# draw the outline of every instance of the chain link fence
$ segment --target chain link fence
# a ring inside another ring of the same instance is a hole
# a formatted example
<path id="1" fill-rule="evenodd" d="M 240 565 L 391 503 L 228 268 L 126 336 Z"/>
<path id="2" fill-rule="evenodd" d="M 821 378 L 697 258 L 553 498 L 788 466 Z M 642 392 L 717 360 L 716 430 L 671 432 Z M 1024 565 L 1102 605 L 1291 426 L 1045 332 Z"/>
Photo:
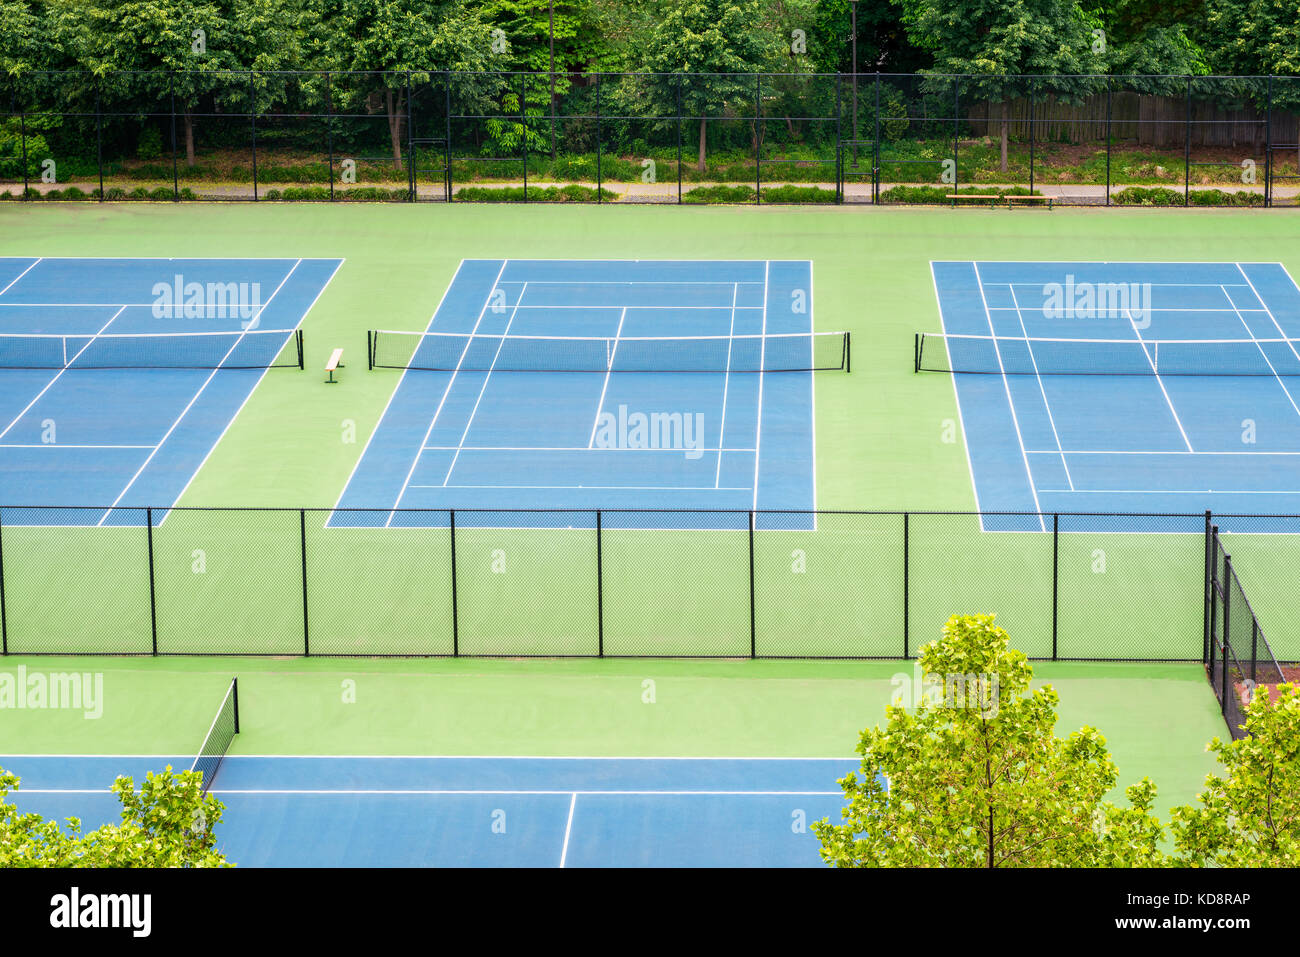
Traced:
<path id="1" fill-rule="evenodd" d="M 987 532 L 989 514 L 908 512 L 584 511 L 46 508 L 0 507 L 0 633 L 5 654 L 645 657 L 912 659 L 953 614 L 995 613 L 1017 647 L 1036 660 L 1207 661 L 1225 702 L 1223 660 L 1237 656 L 1228 672 L 1263 683 L 1275 679 L 1262 663 L 1300 659 L 1300 639 L 1285 600 L 1270 607 L 1278 631 L 1268 644 L 1208 515 L 996 514 L 998 527 L 1025 530 Z M 1300 519 L 1216 516 L 1240 555 L 1266 558 L 1270 574 L 1293 577 L 1300 568 L 1300 538 L 1290 534 Z"/>
<path id="2" fill-rule="evenodd" d="M 375 72 L 276 72 L 212 70 L 169 73 L 34 72 L 0 77 L 0 198 L 82 200 L 435 201 L 643 203 L 946 204 L 1049 200 L 1054 204 L 1290 206 L 1300 197 L 1300 78 L 1268 76 L 994 76 L 922 74 L 695 74 Z"/>

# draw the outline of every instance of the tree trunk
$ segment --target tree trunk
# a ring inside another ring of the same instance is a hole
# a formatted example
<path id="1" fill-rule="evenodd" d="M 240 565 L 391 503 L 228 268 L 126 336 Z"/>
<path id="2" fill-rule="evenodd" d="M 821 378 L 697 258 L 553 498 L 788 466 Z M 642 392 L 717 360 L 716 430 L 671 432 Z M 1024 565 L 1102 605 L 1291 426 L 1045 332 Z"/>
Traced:
<path id="1" fill-rule="evenodd" d="M 1001 105 L 1000 157 L 1000 168 L 1003 173 L 1007 172 L 1008 168 L 1009 111 L 1009 103 L 1004 99 Z"/>
<path id="2" fill-rule="evenodd" d="M 706 147 L 706 137 L 707 121 L 703 116 L 700 120 L 698 156 L 697 167 L 698 171 L 702 173 L 705 171 Z"/>
<path id="3" fill-rule="evenodd" d="M 187 108 L 183 114 L 187 167 L 195 167 L 196 161 L 194 139 L 194 125 L 192 113 Z"/>
<path id="4" fill-rule="evenodd" d="M 399 92 L 395 98 L 392 89 L 386 91 L 387 97 L 388 120 L 395 170 L 400 172 L 403 167 L 402 133 L 403 129 L 402 96 Z"/>

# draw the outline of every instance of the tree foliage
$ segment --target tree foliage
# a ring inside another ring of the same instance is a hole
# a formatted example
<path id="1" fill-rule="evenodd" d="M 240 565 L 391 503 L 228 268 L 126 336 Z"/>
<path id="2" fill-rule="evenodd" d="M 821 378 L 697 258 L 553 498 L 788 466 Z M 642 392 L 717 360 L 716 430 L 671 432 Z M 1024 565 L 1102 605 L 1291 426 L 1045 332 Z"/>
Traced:
<path id="1" fill-rule="evenodd" d="M 137 791 L 131 777 L 119 777 L 112 787 L 122 805 L 121 824 L 106 824 L 86 833 L 78 819 L 68 817 L 66 830 L 55 820 L 47 820 L 34 813 L 21 813 L 6 798 L 19 787 L 19 778 L 0 768 L 0 867 L 231 867 L 217 848 L 213 827 L 221 818 L 222 806 L 215 796 L 201 794 L 201 774 L 189 771 L 173 772 L 169 766 L 163 773 L 149 773 Z"/>
<path id="2" fill-rule="evenodd" d="M 913 711 L 896 702 L 887 709 L 888 727 L 865 729 L 856 751 L 862 755 L 862 777 L 852 773 L 840 781 L 848 806 L 840 826 L 824 820 L 813 825 L 828 864 L 846 867 L 913 866 L 996 867 L 1099 866 L 1155 866 L 1166 862 L 1158 844 L 1163 830 L 1150 812 L 1156 789 L 1147 779 L 1128 789 L 1129 807 L 1119 808 L 1104 799 L 1118 779 L 1101 733 L 1087 726 L 1062 739 L 1055 736 L 1057 693 L 1050 685 L 1030 690 L 1032 669 L 1022 653 L 1009 649 L 1009 635 L 987 615 L 950 618 L 941 638 L 922 648 L 919 666 L 928 683 Z"/>
<path id="3" fill-rule="evenodd" d="M 1267 693 L 1257 693 L 1245 708 L 1245 725 L 1250 736 L 1227 743 L 1216 737 L 1208 746 L 1226 770 L 1226 776 L 1209 775 L 1197 805 L 1178 808 L 1173 811 L 1171 827 L 1177 846 L 1186 862 L 1195 866 L 1252 867 L 1300 867 L 1300 686 L 1285 684 L 1278 687 L 1277 700 L 1271 703 Z"/>

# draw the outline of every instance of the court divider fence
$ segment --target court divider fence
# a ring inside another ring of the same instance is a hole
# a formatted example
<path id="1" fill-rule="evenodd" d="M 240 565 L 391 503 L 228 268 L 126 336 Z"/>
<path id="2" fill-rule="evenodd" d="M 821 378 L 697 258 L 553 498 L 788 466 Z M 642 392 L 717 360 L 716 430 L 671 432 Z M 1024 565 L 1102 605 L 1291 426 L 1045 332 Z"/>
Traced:
<path id="1" fill-rule="evenodd" d="M 1243 708 L 1259 685 L 1277 684 L 1286 680 L 1285 672 L 1276 657 L 1249 601 L 1216 526 L 1211 526 L 1207 551 L 1207 669 L 1211 684 L 1232 736 L 1239 739 L 1245 736 Z"/>
<path id="2" fill-rule="evenodd" d="M 1183 515 L 783 511 L 543 511 L 0 507 L 0 638 L 5 655 L 174 655 L 632 657 L 909 659 L 955 614 L 995 613 L 1016 647 L 1035 660 L 1206 661 L 1226 712 L 1229 675 L 1267 681 L 1275 648 L 1289 660 L 1300 659 L 1300 635 L 1266 642 L 1218 536 L 1229 528 L 1241 546 L 1291 576 L 1300 562 L 1300 537 L 1279 534 L 1273 518 Z M 1277 553 L 1279 539 L 1290 543 L 1290 572 Z"/>
<path id="3" fill-rule="evenodd" d="M 1295 206 L 1300 196 L 1300 78 L 1276 76 L 1008 76 L 920 74 L 698 74 L 393 71 L 386 72 L 208 70 L 168 72 L 33 71 L 0 75 L 0 196 L 19 199 L 578 202 L 735 203 L 951 203 L 961 191 L 1046 197 L 1058 204 Z"/>

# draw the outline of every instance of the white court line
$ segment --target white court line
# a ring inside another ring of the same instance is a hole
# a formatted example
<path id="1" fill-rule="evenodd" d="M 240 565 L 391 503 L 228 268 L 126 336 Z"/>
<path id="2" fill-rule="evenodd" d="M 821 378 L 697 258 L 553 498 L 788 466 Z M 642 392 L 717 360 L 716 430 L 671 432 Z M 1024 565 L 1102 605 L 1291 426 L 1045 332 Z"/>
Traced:
<path id="1" fill-rule="evenodd" d="M 188 489 L 202 471 L 207 462 L 241 414 L 265 378 L 272 371 L 268 368 L 263 371 L 246 395 L 234 415 L 229 418 L 219 434 L 172 502 L 173 506 L 182 500 Z M 292 328 L 284 331 L 288 333 L 296 332 L 302 325 L 311 311 L 329 286 L 346 260 L 341 258 L 336 261 L 335 268 L 294 324 Z M 158 522 L 160 527 L 170 513 L 170 506 Z M 301 262 L 316 262 L 328 260 L 305 259 Z M 286 338 L 286 345 L 290 340 Z"/>
<path id="2" fill-rule="evenodd" d="M 719 435 L 719 449 L 725 448 L 725 422 L 728 400 L 731 359 L 735 333 L 735 326 L 736 306 L 738 295 L 738 285 L 733 285 L 733 290 L 727 351 L 726 370 L 724 377 L 724 393 L 722 399 L 722 404 Z M 721 450 L 719 451 L 715 476 L 715 488 L 720 487 L 720 474 L 722 462 Z M 762 366 L 760 361 L 760 376 Z"/>
<path id="3" fill-rule="evenodd" d="M 627 313 L 627 308 L 623 306 L 614 339 L 614 347 L 609 356 L 607 369 L 589 442 L 588 449 L 593 448 L 595 436 L 598 429 L 604 402 L 613 368 L 613 359 L 618 347 L 618 343 Z"/>
<path id="4" fill-rule="evenodd" d="M 692 305 L 665 305 L 657 306 L 606 304 L 597 305 L 535 305 L 519 307 L 526 310 L 576 310 L 599 311 L 630 310 L 670 310 L 675 312 L 680 310 L 725 311 L 729 308 L 726 304 L 704 306 Z M 739 308 L 756 310 L 759 308 L 746 306 Z M 511 285 L 503 281 L 502 285 Z"/>
<path id="5" fill-rule="evenodd" d="M 1042 378 L 1039 373 L 1032 345 L 1028 343 L 1029 336 L 1015 292 L 1014 285 L 1010 290 L 1017 317 L 1027 341 L 1026 347 L 1031 359 L 1035 375 L 1058 449 L 1061 450 L 1061 442 Z M 1062 451 L 1060 457 L 1070 488 L 1073 489 L 1073 482 L 1065 455 Z"/>
<path id="6" fill-rule="evenodd" d="M 1146 347 L 1147 342 L 1143 338 L 1140 330 L 1132 316 L 1131 310 L 1126 308 L 1129 320 L 1135 334 L 1137 342 L 1141 345 L 1142 352 L 1146 358 L 1157 383 L 1167 403 L 1176 424 L 1189 452 L 1194 450 L 1165 386 L 1155 363 Z"/>
<path id="7" fill-rule="evenodd" d="M 391 405 L 411 370 L 403 370 L 396 387 L 392 391 L 363 448 L 345 482 L 333 508 L 327 514 L 322 527 L 326 527 L 333 513 L 339 506 L 376 435 Z M 444 289 L 434 312 L 426 323 L 425 332 L 431 326 L 456 280 L 466 260 L 461 259 L 450 281 Z"/>
<path id="8" fill-rule="evenodd" d="M 0 440 L 4 437 L 41 398 L 63 375 L 69 366 L 65 365 L 64 369 L 60 369 L 31 401 L 10 423 L 6 428 L 0 431 Z M 127 307 L 123 305 L 94 335 L 96 337 L 101 334 L 124 312 Z M 73 359 L 78 357 L 95 341 L 92 336 Z"/>
<path id="9" fill-rule="evenodd" d="M 760 359 L 758 377 L 759 381 L 758 388 L 755 441 L 755 458 L 752 507 L 756 511 L 759 491 L 759 473 L 760 457 L 758 453 L 761 442 L 761 428 L 763 409 L 763 386 L 766 373 L 762 372 L 765 361 L 765 352 L 767 329 L 767 307 L 769 291 L 770 260 L 764 260 L 763 305 L 760 348 Z"/>
<path id="10" fill-rule="evenodd" d="M 1263 307 L 1263 312 L 1267 315 L 1279 332 L 1283 339 L 1288 341 L 1289 346 L 1293 354 L 1300 362 L 1300 352 L 1297 352 L 1296 347 L 1293 341 L 1288 339 L 1285 332 L 1260 293 L 1256 288 L 1253 283 L 1245 273 L 1240 262 L 1235 264 L 1238 270 L 1246 280 L 1249 287 Z M 1296 403 L 1278 375 L 1278 380 L 1291 403 L 1293 408 L 1297 408 Z M 1247 324 L 1247 330 L 1251 332 L 1252 339 L 1257 338 Z M 1276 370 L 1269 361 L 1269 366 L 1274 372 L 1275 376 L 1277 376 Z M 1238 314 L 1245 326 L 1245 319 Z M 1260 347 L 1261 354 L 1263 352 L 1262 346 Z M 1297 413 L 1300 414 L 1300 409 L 1297 409 Z M 1285 267 L 1282 272 L 1286 273 Z M 1266 354 L 1265 356 L 1266 361 L 1268 361 Z"/>
<path id="11" fill-rule="evenodd" d="M 723 451 L 744 452 L 748 453 L 757 451 L 752 448 L 701 448 L 688 450 L 680 449 L 620 447 L 616 448 L 566 447 L 526 447 L 480 446 L 424 446 L 425 450 L 448 451 L 459 449 L 466 452 L 488 451 L 531 452 L 537 451 L 584 452 L 650 452 L 682 454 L 686 451 L 695 451 L 710 453 Z"/>
<path id="12" fill-rule="evenodd" d="M 975 479 L 971 454 L 971 446 L 965 428 L 956 373 L 949 373 L 954 392 L 954 403 L 957 412 L 958 422 L 962 432 L 963 445 L 975 506 L 975 511 L 980 514 L 980 522 L 981 532 L 985 531 L 982 512 L 979 502 L 979 489 Z M 941 326 L 946 336 L 947 330 L 943 312 L 943 300 L 938 288 L 935 270 L 936 261 L 930 261 L 932 285 Z M 945 351 L 947 351 L 947 345 L 945 340 Z"/>
<path id="13" fill-rule="evenodd" d="M 501 261 L 501 266 L 497 275 L 489 287 L 483 306 L 467 339 L 458 360 L 457 366 L 449 378 L 447 384 L 444 388 L 441 398 L 419 447 L 416 452 L 414 460 L 403 482 L 397 498 L 386 522 L 384 527 L 389 527 L 397 509 L 400 507 L 401 501 L 406 491 L 409 487 L 410 480 L 418 464 L 421 457 L 423 448 L 427 443 L 448 397 L 454 385 L 460 371 L 464 358 L 468 351 L 472 343 L 484 316 L 488 308 L 492 301 L 493 295 L 496 291 L 509 260 L 507 259 Z M 405 378 L 406 373 L 404 371 L 402 379 L 397 386 L 399 390 Z M 380 426 L 377 423 L 375 433 L 377 434 Z M 436 315 L 436 311 L 434 316 L 430 321 L 430 326 Z M 397 395 L 397 390 L 394 390 L 393 396 Z M 452 287 L 449 284 L 448 290 Z M 444 298 L 447 292 L 444 291 Z"/>
<path id="14" fill-rule="evenodd" d="M 454 469 L 465 440 L 471 427 L 500 353 L 509 337 L 509 331 L 517 314 L 519 304 L 526 294 L 528 283 L 524 282 L 520 290 L 519 296 L 508 320 L 503 333 L 499 336 L 498 344 L 491 363 L 481 383 L 480 388 L 470 415 L 466 422 L 455 453 L 444 478 L 443 487 L 447 486 Z"/>
<path id="15" fill-rule="evenodd" d="M 1078 489 L 1073 491 L 1092 494 L 1157 495 L 1169 495 L 1185 494 L 1204 495 L 1208 494 L 1223 495 L 1300 495 L 1300 490 L 1268 490 L 1264 489 L 1254 490 L 1191 489 L 1107 489 Z M 1046 493 L 1061 493 L 1067 491 L 1063 489 L 1041 489 Z M 1289 516 L 1278 516 L 1284 518 Z"/>
<path id="16" fill-rule="evenodd" d="M 971 265 L 974 270 L 989 329 L 993 339 L 993 343 L 998 360 L 1006 393 L 1011 416 L 1022 454 L 1022 458 L 1039 521 L 1041 532 L 1046 530 L 1034 480 L 1030 467 L 1017 417 L 1014 400 L 1011 393 L 996 334 L 984 289 L 983 281 L 980 275 L 978 262 L 971 261 Z"/>
<path id="17" fill-rule="evenodd" d="M 1150 450 L 1089 450 L 1065 450 L 1063 454 L 1070 455 L 1166 455 L 1212 457 L 1217 456 L 1273 456 L 1277 455 L 1292 456 L 1300 455 L 1300 451 L 1200 451 L 1170 450 L 1166 451 Z M 1029 454 L 1058 454 L 1057 450 L 1027 450 Z"/>
<path id="18" fill-rule="evenodd" d="M 0 448 L 9 448 L 30 449 L 34 448 L 57 449 L 79 449 L 83 450 L 94 449 L 123 449 L 132 450 L 155 449 L 155 445 L 105 445 L 71 444 L 52 443 L 36 444 L 0 443 Z"/>
<path id="19" fill-rule="evenodd" d="M 760 284 L 760 280 L 630 280 L 608 281 L 579 279 L 571 280 L 539 280 L 533 279 L 525 281 L 535 285 L 561 285 L 568 286 L 613 285 L 625 286 L 632 285 L 731 285 L 735 284 L 756 285 Z M 654 262 L 675 263 L 681 260 L 613 260 L 608 262 L 623 264 L 630 262 Z M 587 260 L 535 260 L 515 260 L 519 262 L 561 262 L 587 264 Z M 505 284 L 520 284 L 525 280 L 510 280 Z M 741 260 L 729 263 L 752 263 L 754 260 Z"/>
<path id="20" fill-rule="evenodd" d="M 1300 407 L 1298 407 L 1294 398 L 1290 392 L 1265 351 L 1262 345 L 1242 314 L 1234 307 L 1237 317 L 1256 346 L 1266 364 L 1274 376 L 1277 382 L 1286 396 L 1289 403 L 1298 416 L 1300 416 Z M 1292 343 L 1290 347 L 1294 355 L 1296 355 L 1294 345 Z M 1265 314 L 1271 316 L 1267 309 L 1264 309 Z M 1300 355 L 1297 355 L 1297 359 L 1300 359 Z M 1277 325 L 1275 319 L 1273 324 Z M 1279 325 L 1279 332 L 1282 331 Z M 1240 263 L 1237 268 L 1240 269 Z M 1225 296 L 1227 292 L 1225 288 Z"/>
<path id="21" fill-rule="evenodd" d="M 412 485 L 407 487 L 424 489 L 435 488 L 538 489 L 591 490 L 658 490 L 750 491 L 749 487 L 683 486 L 678 485 L 668 486 L 617 485 L 508 485 L 501 484 L 483 485 L 456 485 Z M 591 512 L 596 509 L 580 508 L 560 509 L 560 511 Z M 495 511 L 489 507 L 480 507 L 473 511 Z M 673 511 L 669 508 L 663 511 Z M 619 511 L 615 509 L 606 511 Z"/>
<path id="22" fill-rule="evenodd" d="M 559 866 L 564 869 L 567 859 L 567 854 L 571 833 L 574 813 L 578 792 L 573 792 L 570 803 L 565 831 L 562 852 Z"/>
<path id="23" fill-rule="evenodd" d="M 2 289 L 0 289 L 0 297 L 6 293 L 20 280 L 37 265 L 41 262 L 44 257 L 38 257 L 25 269 Z M 1 305 L 8 305 L 21 306 L 30 304 L 10 303 L 2 303 Z"/>
<path id="24" fill-rule="evenodd" d="M 175 430 L 220 370 L 220 366 L 214 368 L 160 440 L 155 448 L 128 482 L 97 524 L 100 527 L 150 463 L 157 452 Z M 295 263 L 251 320 L 248 327 L 242 331 L 222 358 L 222 362 L 237 348 L 249 330 L 255 328 L 261 315 L 287 283 L 303 260 L 299 259 Z"/>

